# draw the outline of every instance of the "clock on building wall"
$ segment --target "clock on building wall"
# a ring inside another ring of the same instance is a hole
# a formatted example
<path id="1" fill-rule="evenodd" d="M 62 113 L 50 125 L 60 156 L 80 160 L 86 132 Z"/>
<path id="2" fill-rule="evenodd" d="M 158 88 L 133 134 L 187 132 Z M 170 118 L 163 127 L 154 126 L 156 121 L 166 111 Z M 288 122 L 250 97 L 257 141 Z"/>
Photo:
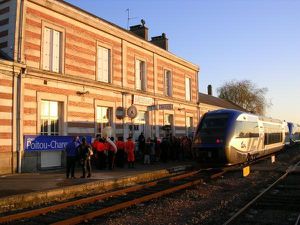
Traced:
<path id="1" fill-rule="evenodd" d="M 123 119 L 125 116 L 125 109 L 122 107 L 117 107 L 116 110 L 116 115 L 117 119 Z"/>
<path id="2" fill-rule="evenodd" d="M 129 118 L 133 119 L 136 118 L 137 114 L 137 108 L 133 105 L 131 105 L 127 110 L 127 114 Z"/>

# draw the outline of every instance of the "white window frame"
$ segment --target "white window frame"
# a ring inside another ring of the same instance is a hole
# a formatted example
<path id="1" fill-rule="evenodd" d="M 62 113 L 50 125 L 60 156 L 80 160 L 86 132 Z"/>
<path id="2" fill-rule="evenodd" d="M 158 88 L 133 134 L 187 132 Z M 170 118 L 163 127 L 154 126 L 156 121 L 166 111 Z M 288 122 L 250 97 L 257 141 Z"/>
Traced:
<path id="1" fill-rule="evenodd" d="M 96 135 L 98 134 L 102 134 L 102 130 L 107 126 L 112 126 L 113 120 L 113 107 L 98 105 L 96 108 Z M 99 118 L 99 116 L 100 114 L 101 116 L 106 109 L 106 114 L 107 118 Z M 100 126 L 100 131 L 99 129 Z"/>
<path id="2" fill-rule="evenodd" d="M 189 77 L 185 77 L 185 100 L 187 101 L 191 101 L 192 97 L 191 86 L 191 78 Z"/>
<path id="3" fill-rule="evenodd" d="M 112 47 L 97 43 L 97 47 L 96 52 L 97 50 L 96 65 L 96 80 L 101 82 L 110 83 L 112 82 L 112 58 Z"/>
<path id="4" fill-rule="evenodd" d="M 146 91 L 146 72 L 146 61 L 141 59 L 135 59 L 135 89 L 137 90 Z"/>
<path id="5" fill-rule="evenodd" d="M 60 134 L 61 126 L 60 127 L 61 108 L 61 103 L 57 101 L 47 100 L 41 100 L 41 104 L 40 123 L 40 134 L 42 135 L 51 136 L 56 136 Z M 46 133 L 41 129 L 43 124 L 43 121 L 47 122 L 47 133 Z M 54 125 L 54 130 L 51 130 L 52 126 L 51 124 L 53 121 L 57 121 Z M 53 111 L 53 107 L 57 107 L 56 108 L 55 112 Z M 51 108 L 52 106 L 52 110 Z M 56 123 L 56 127 L 55 125 Z"/>
<path id="6" fill-rule="evenodd" d="M 172 84 L 172 71 L 167 69 L 165 69 L 164 72 L 164 80 L 165 92 L 165 96 L 172 97 L 172 93 L 173 89 Z"/>
<path id="7" fill-rule="evenodd" d="M 44 21 L 42 21 L 42 38 L 41 43 L 42 49 L 41 56 L 41 69 L 44 70 L 57 73 L 64 73 L 64 48 L 65 32 L 64 28 L 54 25 Z M 56 46 L 57 48 L 54 47 Z"/>
<path id="8" fill-rule="evenodd" d="M 146 124 L 146 119 L 147 115 L 145 111 L 138 111 L 137 117 L 134 119 L 134 123 L 137 124 Z"/>
<path id="9" fill-rule="evenodd" d="M 189 131 L 193 131 L 193 117 L 191 116 L 186 116 L 186 135 L 189 135 Z"/>
<path id="10" fill-rule="evenodd" d="M 173 126 L 174 122 L 174 115 L 173 114 L 165 113 L 164 116 L 164 125 L 168 125 Z"/>

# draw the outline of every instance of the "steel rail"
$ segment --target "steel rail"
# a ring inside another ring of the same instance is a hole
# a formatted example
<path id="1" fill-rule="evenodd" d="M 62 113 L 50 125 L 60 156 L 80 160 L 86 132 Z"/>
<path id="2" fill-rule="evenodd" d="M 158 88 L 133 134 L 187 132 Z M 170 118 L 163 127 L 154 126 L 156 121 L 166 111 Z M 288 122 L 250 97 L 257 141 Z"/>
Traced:
<path id="1" fill-rule="evenodd" d="M 229 224 L 240 215 L 250 206 L 254 203 L 262 196 L 273 187 L 280 181 L 283 179 L 300 164 L 300 161 L 294 165 L 289 167 L 283 175 L 274 182 L 262 192 L 253 199 L 243 207 L 228 220 L 222 225 L 227 225 Z"/>
<path id="2" fill-rule="evenodd" d="M 76 205 L 88 204 L 100 200 L 107 198 L 125 194 L 126 193 L 128 193 L 144 189 L 148 187 L 156 186 L 159 182 L 166 181 L 173 181 L 185 178 L 196 174 L 200 172 L 198 171 L 194 171 L 182 174 L 157 181 L 155 181 L 149 182 L 145 184 L 137 185 L 127 188 L 102 194 L 94 196 L 71 201 L 54 205 L 38 209 L 35 209 L 6 216 L 0 217 L 0 223 L 5 223 L 27 218 L 30 218 L 48 213 L 54 211 L 55 211 Z"/>
<path id="3" fill-rule="evenodd" d="M 158 198 L 163 196 L 180 190 L 185 189 L 194 185 L 198 184 L 202 182 L 202 179 L 198 179 L 194 181 L 193 181 L 180 185 L 161 191 L 135 199 L 134 200 L 128 201 L 112 206 L 102 209 L 91 212 L 83 215 L 78 216 L 68 219 L 51 224 L 54 225 L 71 225 L 76 224 L 90 220 L 96 217 L 102 216 L 102 215 L 122 209 L 148 201 L 153 199 Z"/>
<path id="4" fill-rule="evenodd" d="M 295 225 L 299 225 L 300 223 L 299 224 L 300 220 L 300 213 L 296 221 Z"/>

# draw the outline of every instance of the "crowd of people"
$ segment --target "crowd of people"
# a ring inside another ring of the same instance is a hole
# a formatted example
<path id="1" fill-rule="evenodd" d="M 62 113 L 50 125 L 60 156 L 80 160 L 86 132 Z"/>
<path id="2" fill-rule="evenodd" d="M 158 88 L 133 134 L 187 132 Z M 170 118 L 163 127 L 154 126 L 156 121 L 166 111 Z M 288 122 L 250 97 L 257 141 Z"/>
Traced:
<path id="1" fill-rule="evenodd" d="M 76 178 L 74 174 L 77 160 L 80 164 L 82 169 L 82 174 L 81 178 L 89 178 L 92 174 L 92 167 L 101 170 L 107 169 L 112 170 L 116 167 L 120 168 L 124 168 L 127 163 L 128 168 L 134 168 L 136 161 L 146 164 L 153 164 L 160 161 L 164 163 L 168 162 L 169 160 L 176 161 L 181 161 L 194 159 L 195 157 L 191 147 L 192 141 L 188 136 L 177 137 L 169 135 L 161 139 L 156 137 L 152 138 L 148 137 L 147 140 L 142 132 L 135 143 L 130 135 L 126 140 L 120 135 L 115 142 L 114 137 L 102 137 L 98 134 L 93 143 L 88 144 L 84 136 L 81 141 L 78 137 L 74 137 L 72 142 L 66 146 L 67 165 L 66 168 L 66 177 Z"/>

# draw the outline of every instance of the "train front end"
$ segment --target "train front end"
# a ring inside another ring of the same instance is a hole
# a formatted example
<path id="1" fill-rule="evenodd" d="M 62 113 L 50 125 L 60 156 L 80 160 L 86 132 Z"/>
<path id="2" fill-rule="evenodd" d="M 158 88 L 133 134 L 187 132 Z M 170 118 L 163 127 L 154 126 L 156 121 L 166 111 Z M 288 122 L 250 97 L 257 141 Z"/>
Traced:
<path id="1" fill-rule="evenodd" d="M 201 165 L 210 167 L 211 166 L 215 167 L 218 166 L 230 165 L 231 163 L 228 156 L 229 148 L 229 141 L 231 138 L 234 128 L 233 124 L 235 120 L 239 113 L 238 111 L 228 110 L 217 110 L 206 113 L 200 121 L 195 133 L 192 146 L 193 150 L 196 154 L 197 160 Z"/>

